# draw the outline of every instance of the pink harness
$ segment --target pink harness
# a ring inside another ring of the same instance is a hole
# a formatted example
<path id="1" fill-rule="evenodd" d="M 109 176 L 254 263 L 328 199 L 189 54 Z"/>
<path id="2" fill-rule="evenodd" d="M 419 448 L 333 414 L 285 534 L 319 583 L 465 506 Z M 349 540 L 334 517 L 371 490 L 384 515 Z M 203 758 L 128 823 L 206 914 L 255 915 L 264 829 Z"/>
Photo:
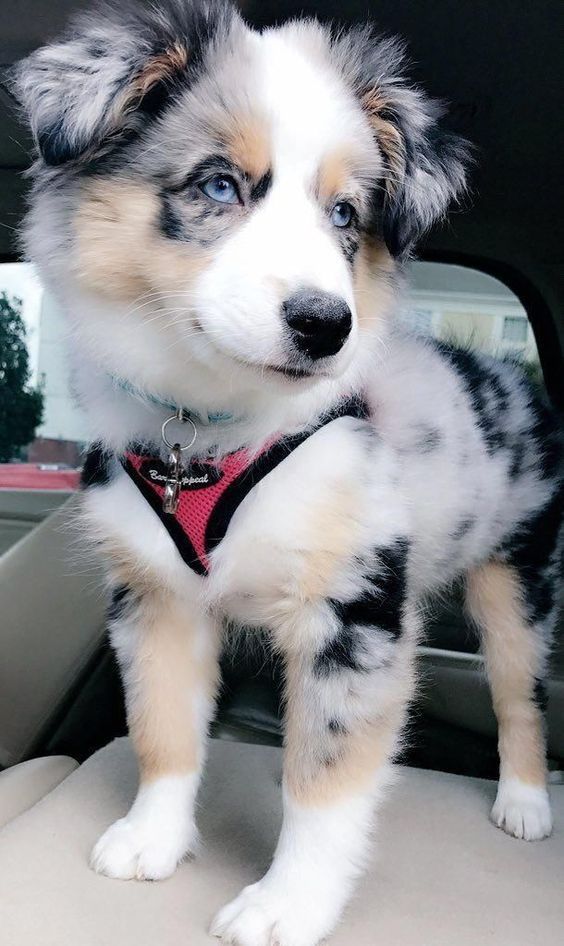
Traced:
<path id="1" fill-rule="evenodd" d="M 143 494 L 164 521 L 169 531 L 173 530 L 176 543 L 188 564 L 199 574 L 207 574 L 210 566 L 209 551 L 224 537 L 221 533 L 222 517 L 218 517 L 217 510 L 221 510 L 221 502 L 235 482 L 249 476 L 245 493 L 251 490 L 257 481 L 252 475 L 253 469 L 269 448 L 265 447 L 251 462 L 245 449 L 225 456 L 221 461 L 201 460 L 189 465 L 182 478 L 179 506 L 173 517 L 162 512 L 166 466 L 161 459 L 127 451 L 125 455 L 125 468 Z M 179 536 L 175 523 L 182 531 L 181 546 L 177 541 Z"/>
<path id="2" fill-rule="evenodd" d="M 163 512 L 164 485 L 166 478 L 166 465 L 159 456 L 142 446 L 129 448 L 120 459 L 125 470 L 166 527 L 184 561 L 199 575 L 206 576 L 210 568 L 210 553 L 224 537 L 235 511 L 254 486 L 319 429 L 339 417 L 350 415 L 365 418 L 368 413 L 363 402 L 352 400 L 343 404 L 335 411 L 322 417 L 314 428 L 302 433 L 268 442 L 259 452 L 250 456 L 246 448 L 229 454 L 219 461 L 194 458 L 183 472 L 178 510 L 173 514 Z"/>

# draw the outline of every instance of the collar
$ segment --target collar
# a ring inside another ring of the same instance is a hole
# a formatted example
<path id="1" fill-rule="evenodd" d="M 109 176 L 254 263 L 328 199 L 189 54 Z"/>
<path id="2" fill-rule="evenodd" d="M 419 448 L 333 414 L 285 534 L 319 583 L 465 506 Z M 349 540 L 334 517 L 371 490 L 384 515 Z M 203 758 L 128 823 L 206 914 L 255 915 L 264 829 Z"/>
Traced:
<path id="1" fill-rule="evenodd" d="M 136 398 L 157 407 L 169 410 L 176 415 L 180 412 L 186 415 L 193 421 L 205 426 L 210 426 L 224 424 L 229 424 L 241 419 L 229 412 L 221 411 L 212 411 L 200 412 L 179 404 L 171 400 L 160 398 L 132 384 L 126 380 L 114 376 L 110 376 L 112 383 L 115 387 Z"/>

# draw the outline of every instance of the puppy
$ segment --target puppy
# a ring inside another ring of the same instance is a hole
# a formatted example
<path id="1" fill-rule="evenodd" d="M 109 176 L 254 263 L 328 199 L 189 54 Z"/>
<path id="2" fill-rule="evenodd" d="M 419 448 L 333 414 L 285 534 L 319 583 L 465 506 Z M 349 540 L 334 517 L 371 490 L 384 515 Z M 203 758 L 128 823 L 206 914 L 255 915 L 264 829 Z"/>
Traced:
<path id="1" fill-rule="evenodd" d="M 123 674 L 130 734 L 139 760 L 140 789 L 129 814 L 108 829 L 92 851 L 93 869 L 114 878 L 167 878 L 195 843 L 194 806 L 218 684 L 218 661 L 225 619 L 265 629 L 286 670 L 284 824 L 272 865 L 265 876 L 219 913 L 211 929 L 223 942 L 240 946 L 315 946 L 337 923 L 367 856 L 370 827 L 385 787 L 413 688 L 420 605 L 431 592 L 463 578 L 469 611 L 481 631 L 499 726 L 500 785 L 491 817 L 516 838 L 541 839 L 551 832 L 541 708 L 537 699 L 555 616 L 555 585 L 562 496 L 561 439 L 549 410 L 513 366 L 404 333 L 396 324 L 404 267 L 417 239 L 464 190 L 467 149 L 460 139 L 439 131 L 439 106 L 403 77 L 401 46 L 364 28 L 336 32 L 310 19 L 255 33 L 232 6 L 213 0 L 161 0 L 153 6 L 116 4 L 79 19 L 63 39 L 35 52 L 18 69 L 14 81 L 38 147 L 25 235 L 28 252 L 68 316 L 77 397 L 88 418 L 93 445 L 84 468 L 83 509 L 90 534 L 105 550 L 111 587 L 110 634 Z"/>

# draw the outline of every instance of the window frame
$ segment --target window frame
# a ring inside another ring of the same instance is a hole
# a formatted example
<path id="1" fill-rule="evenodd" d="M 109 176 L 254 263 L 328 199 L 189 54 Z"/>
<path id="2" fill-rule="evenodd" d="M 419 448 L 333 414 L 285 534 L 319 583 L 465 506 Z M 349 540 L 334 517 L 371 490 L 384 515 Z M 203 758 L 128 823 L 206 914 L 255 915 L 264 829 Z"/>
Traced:
<path id="1" fill-rule="evenodd" d="M 452 251 L 444 251 L 424 250 L 418 258 L 423 262 L 440 263 L 448 265 L 455 265 L 479 271 L 496 279 L 502 283 L 516 296 L 526 313 L 535 339 L 547 394 L 555 408 L 564 412 L 564 386 L 563 382 L 564 352 L 551 310 L 542 293 L 529 277 L 509 264 L 495 259 Z"/>
<path id="2" fill-rule="evenodd" d="M 492 258 L 446 250 L 433 250 L 424 248 L 416 259 L 427 262 L 455 265 L 480 271 L 500 281 L 515 295 L 525 310 L 535 338 L 547 393 L 555 408 L 564 413 L 564 355 L 563 344 L 557 331 L 552 311 L 541 292 L 530 278 L 508 263 Z M 25 258 L 14 254 L 0 254 L 0 263 L 26 262 Z"/>

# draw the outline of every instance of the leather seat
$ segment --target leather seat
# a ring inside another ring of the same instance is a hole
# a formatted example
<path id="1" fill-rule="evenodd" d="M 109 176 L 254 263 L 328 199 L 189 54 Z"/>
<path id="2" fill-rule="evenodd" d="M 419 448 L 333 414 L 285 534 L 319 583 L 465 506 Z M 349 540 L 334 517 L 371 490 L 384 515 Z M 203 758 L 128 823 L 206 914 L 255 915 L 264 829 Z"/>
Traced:
<path id="1" fill-rule="evenodd" d="M 30 808 L 46 795 L 69 775 L 79 765 L 76 761 L 68 757 L 62 756 L 53 756 L 30 760 L 14 766 L 0 773 L 0 827 Z"/>
<path id="2" fill-rule="evenodd" d="M 120 882 L 95 875 L 87 866 L 88 853 L 105 826 L 125 813 L 135 791 L 136 767 L 128 740 L 118 740 L 89 759 L 40 802 L 0 830 L 0 941 L 21 946 L 111 946 L 179 946 L 212 946 L 206 930 L 216 910 L 264 872 L 273 851 L 281 818 L 280 749 L 213 741 L 199 806 L 203 846 L 196 861 L 183 864 L 172 879 L 158 883 Z M 331 946 L 453 946 L 480 946 L 487 943 L 516 946 L 561 946 L 564 924 L 563 871 L 564 855 L 564 786 L 552 787 L 556 826 L 554 836 L 543 842 L 527 843 L 508 837 L 489 823 L 487 816 L 496 790 L 493 782 L 403 768 L 380 817 L 377 854 L 341 927 L 331 940 Z"/>
<path id="3" fill-rule="evenodd" d="M 76 526 L 72 525 L 77 503 L 76 496 L 0 558 L 1 661 L 0 666 L 0 769 L 37 755 L 68 755 L 81 761 L 112 738 L 125 732 L 123 701 L 117 670 L 105 642 L 105 600 L 101 568 L 80 544 Z M 495 723 L 480 656 L 476 654 L 476 640 L 464 624 L 460 607 L 454 601 L 448 609 L 442 609 L 430 624 L 428 639 L 433 646 L 421 649 L 422 678 L 421 703 L 424 733 L 417 732 L 409 761 L 418 765 L 489 777 L 496 777 Z M 223 660 L 223 686 L 216 731 L 252 742 L 280 744 L 281 673 L 267 653 L 240 646 Z M 564 755 L 564 637 L 562 633 L 549 687 L 548 722 L 550 756 L 560 768 Z"/>

